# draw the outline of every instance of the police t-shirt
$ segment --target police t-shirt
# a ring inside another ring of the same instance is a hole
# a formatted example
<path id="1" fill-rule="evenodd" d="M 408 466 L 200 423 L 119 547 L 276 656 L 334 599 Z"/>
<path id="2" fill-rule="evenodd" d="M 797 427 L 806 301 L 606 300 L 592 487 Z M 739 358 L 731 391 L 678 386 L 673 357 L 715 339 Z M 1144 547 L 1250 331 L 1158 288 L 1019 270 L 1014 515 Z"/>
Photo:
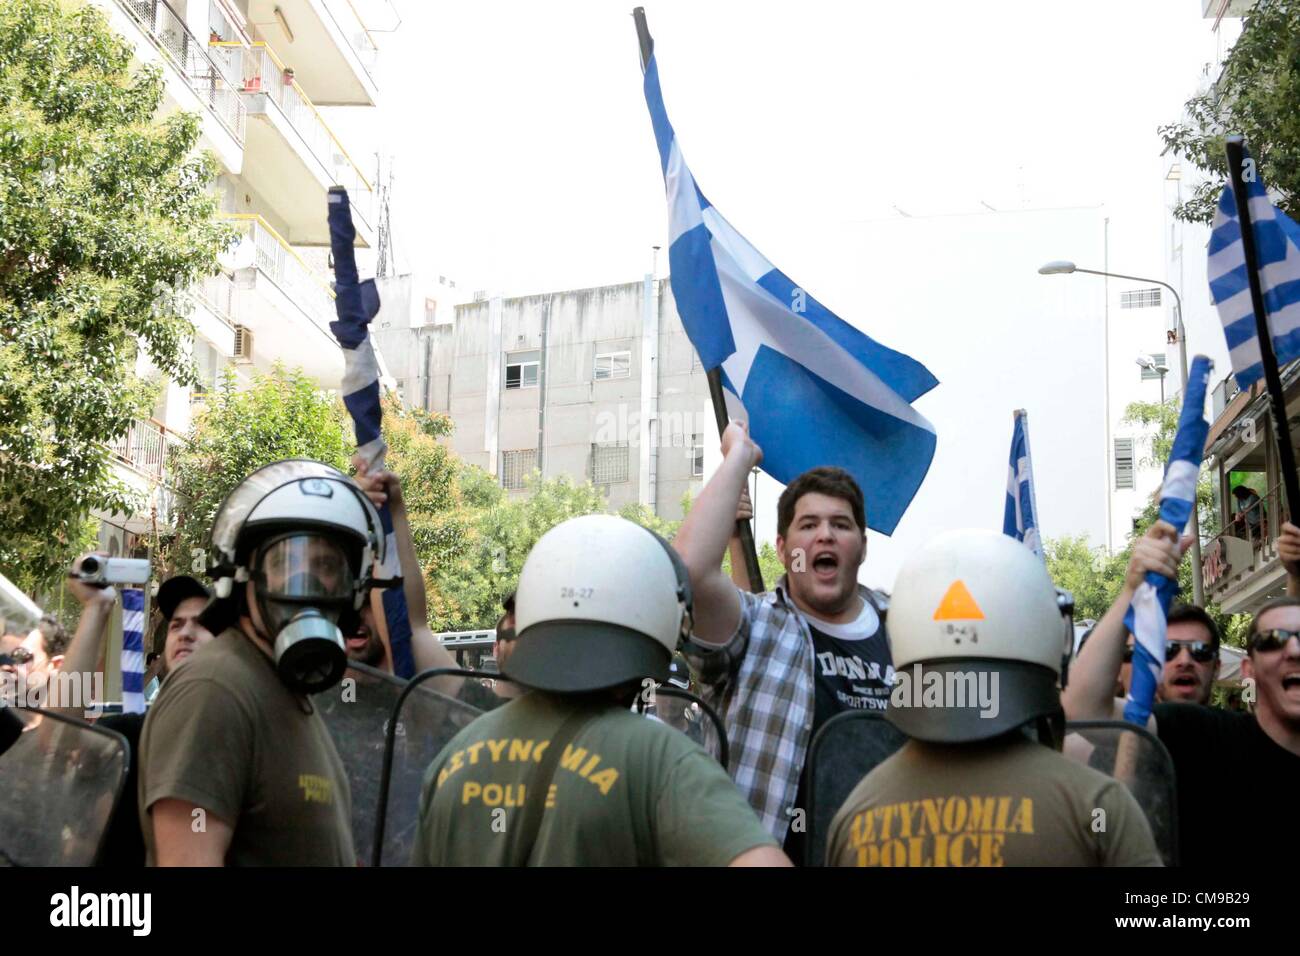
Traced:
<path id="1" fill-rule="evenodd" d="M 1300 850 L 1300 837 L 1292 826 L 1271 827 L 1266 837 L 1258 828 L 1224 829 L 1224 813 L 1250 806 L 1251 812 L 1267 814 L 1287 805 L 1300 790 L 1300 756 L 1278 745 L 1263 731 L 1254 715 L 1187 703 L 1167 703 L 1153 707 L 1158 736 L 1168 750 L 1174 765 L 1178 799 L 1179 861 L 1180 866 L 1266 867 L 1291 858 Z"/>
<path id="2" fill-rule="evenodd" d="M 344 766 L 323 719 L 309 700 L 290 691 L 280 680 L 270 659 L 238 630 L 230 629 L 197 650 L 164 684 L 146 718 L 140 742 L 139 810 L 150 864 L 157 858 L 149 815 L 153 804 L 168 797 L 189 802 L 231 825 L 234 831 L 225 862 L 231 866 L 354 866 L 358 863 L 352 838 L 350 789 Z"/>
<path id="3" fill-rule="evenodd" d="M 827 854 L 829 866 L 1161 866 L 1161 860 L 1144 813 L 1123 784 L 1015 732 L 983 743 L 941 746 L 912 740 L 862 779 L 832 821 Z"/>
<path id="4" fill-rule="evenodd" d="M 552 778 L 530 863 L 543 866 L 725 865 L 749 849 L 776 844 L 720 764 L 679 731 L 626 710 L 612 701 L 565 746 Z M 473 721 L 440 752 L 426 774 L 420 804 L 420 823 L 411 863 L 432 866 L 497 866 L 514 864 L 518 849 L 512 836 L 520 826 L 529 787 L 541 786 L 536 776 L 552 737 L 574 710 L 574 703 L 535 690 Z"/>

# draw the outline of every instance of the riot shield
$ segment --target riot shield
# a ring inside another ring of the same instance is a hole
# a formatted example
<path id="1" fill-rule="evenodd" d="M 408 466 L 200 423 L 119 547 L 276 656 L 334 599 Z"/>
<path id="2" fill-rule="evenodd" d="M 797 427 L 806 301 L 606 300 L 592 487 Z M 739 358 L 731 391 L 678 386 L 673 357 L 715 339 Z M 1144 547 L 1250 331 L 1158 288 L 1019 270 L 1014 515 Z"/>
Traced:
<path id="1" fill-rule="evenodd" d="M 122 735 L 60 714 L 23 712 L 24 729 L 0 757 L 0 866 L 89 866 L 95 863 L 127 778 L 130 746 Z"/>
<path id="2" fill-rule="evenodd" d="M 420 686 L 407 698 L 394 735 L 393 782 L 388 795 L 386 835 L 382 855 L 376 856 L 375 835 L 385 777 L 385 746 L 390 721 L 409 683 L 382 671 L 356 663 L 350 665 L 341 685 L 315 696 L 312 700 L 328 726 L 348 775 L 352 800 L 352 830 L 359 865 L 369 865 L 380 858 L 389 865 L 405 865 L 410 855 L 417 822 L 419 795 L 423 774 L 443 746 L 482 711 Z"/>
<path id="3" fill-rule="evenodd" d="M 815 736 L 808 751 L 807 799 L 808 809 L 805 866 L 821 866 L 824 862 L 832 819 L 860 780 L 901 747 L 908 738 L 875 711 L 851 711 L 837 715 L 825 723 Z"/>
<path id="4" fill-rule="evenodd" d="M 669 684 L 662 684 L 655 688 L 652 703 L 638 695 L 636 706 L 638 712 L 656 717 L 664 723 L 684 733 L 708 752 L 725 768 L 729 761 L 729 746 L 723 723 L 714 710 L 699 697 L 685 690 Z"/>
<path id="5" fill-rule="evenodd" d="M 1176 784 L 1172 759 L 1158 738 L 1142 727 L 1122 721 L 1082 721 L 1067 723 L 1063 751 L 1065 755 L 1124 783 L 1144 812 L 1165 866 L 1177 866 L 1178 834 Z"/>

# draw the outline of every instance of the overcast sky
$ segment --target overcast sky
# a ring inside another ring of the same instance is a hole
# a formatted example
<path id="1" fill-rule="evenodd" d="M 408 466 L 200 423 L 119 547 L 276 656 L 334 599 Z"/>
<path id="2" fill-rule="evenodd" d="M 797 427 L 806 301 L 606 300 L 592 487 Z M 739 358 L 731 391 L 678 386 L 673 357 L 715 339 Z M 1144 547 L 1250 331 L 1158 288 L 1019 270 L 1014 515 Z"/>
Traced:
<path id="1" fill-rule="evenodd" d="M 1111 270 L 1164 277 L 1167 191 L 1158 125 L 1177 120 L 1217 42 L 1198 0 L 872 3 L 647 0 L 666 103 L 687 163 L 709 199 L 764 255 L 848 322 L 925 363 L 942 383 L 917 405 L 936 427 L 940 441 L 930 476 L 891 540 L 874 534 L 863 580 L 889 587 L 901 558 L 937 530 L 958 526 L 1000 527 L 1013 408 L 1029 409 L 1043 531 L 1105 536 L 1100 282 L 1083 276 L 1039 277 L 1037 265 L 1060 257 L 1101 268 L 1103 219 L 1108 217 Z M 362 119 L 330 113 L 346 140 L 395 157 L 394 225 L 400 266 L 456 279 L 459 287 L 512 295 L 636 280 L 650 268 L 652 246 L 667 243 L 663 184 L 642 90 L 630 1 L 395 2 L 403 21 L 397 33 L 382 35 L 381 109 Z M 1200 285 L 1185 290 L 1190 351 L 1223 352 L 1222 336 Z M 774 534 L 775 484 L 760 489 L 760 539 Z"/>

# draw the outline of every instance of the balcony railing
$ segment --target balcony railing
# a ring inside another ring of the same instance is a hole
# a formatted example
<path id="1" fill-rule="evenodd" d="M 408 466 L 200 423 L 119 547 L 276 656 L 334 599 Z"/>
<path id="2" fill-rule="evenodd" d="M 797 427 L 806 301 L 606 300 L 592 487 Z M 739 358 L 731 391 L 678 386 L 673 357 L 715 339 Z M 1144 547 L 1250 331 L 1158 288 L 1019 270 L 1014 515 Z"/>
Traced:
<path id="1" fill-rule="evenodd" d="M 264 42 L 255 43 L 246 49 L 236 43 L 221 42 L 213 45 L 225 49 L 239 48 L 243 63 L 243 92 L 248 95 L 265 94 L 275 103 L 289 122 L 304 140 L 311 152 L 332 176 L 334 184 L 347 188 L 351 202 L 368 221 L 372 218 L 373 189 L 368 181 L 285 66 Z"/>
<path id="2" fill-rule="evenodd" d="M 161 482 L 167 462 L 167 443 L 165 426 L 150 421 L 134 420 L 125 435 L 109 443 L 109 449 L 117 459 L 141 472 Z"/>
<path id="3" fill-rule="evenodd" d="M 251 41 L 246 32 L 234 23 L 223 9 L 216 3 L 210 0 L 208 7 L 209 45 L 209 54 L 230 84 L 236 88 L 243 88 L 243 58 L 241 53 Z"/>
<path id="4" fill-rule="evenodd" d="M 237 287 L 230 277 L 223 273 L 203 278 L 196 288 L 197 296 L 216 316 L 232 326 L 237 325 Z"/>
<path id="5" fill-rule="evenodd" d="M 240 233 L 253 243 L 255 267 L 272 278 L 291 299 L 328 335 L 328 324 L 335 319 L 334 294 L 327 280 L 305 262 L 280 235 L 261 216 L 254 214 L 226 214 L 222 217 L 231 220 Z"/>
<path id="6" fill-rule="evenodd" d="M 242 146 L 246 127 L 246 109 L 238 92 L 227 80 L 208 54 L 207 44 L 200 41 L 192 34 L 180 16 L 163 0 L 117 0 L 118 4 L 151 40 L 164 56 L 185 79 L 187 84 L 205 103 L 211 112 Z"/>
<path id="7" fill-rule="evenodd" d="M 364 23 L 352 0 L 322 0 L 325 11 L 335 23 L 343 34 L 372 81 L 378 84 L 378 74 L 379 52 L 374 40 Z"/>

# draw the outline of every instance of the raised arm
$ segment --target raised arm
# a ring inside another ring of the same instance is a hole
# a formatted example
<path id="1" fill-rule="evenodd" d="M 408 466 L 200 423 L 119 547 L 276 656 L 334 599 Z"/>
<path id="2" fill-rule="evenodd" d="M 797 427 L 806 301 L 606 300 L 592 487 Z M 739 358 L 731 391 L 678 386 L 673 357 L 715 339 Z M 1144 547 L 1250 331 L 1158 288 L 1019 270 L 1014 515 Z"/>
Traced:
<path id="1" fill-rule="evenodd" d="M 749 437 L 744 423 L 732 422 L 722 434 L 723 462 L 692 507 L 673 541 L 674 546 L 689 570 L 694 598 L 695 636 L 701 643 L 723 644 L 733 635 L 740 621 L 740 598 L 735 586 L 721 570 L 723 555 L 734 532 L 738 505 L 749 473 L 762 459 L 762 451 Z"/>
<path id="2" fill-rule="evenodd" d="M 83 606 L 77 628 L 68 646 L 60 669 L 62 673 L 76 675 L 98 672 L 103 651 L 106 628 L 117 599 L 116 590 L 110 586 L 98 587 L 87 584 L 76 576 L 84 555 L 73 563 L 67 582 L 67 589 Z M 71 717 L 86 718 L 89 701 L 82 701 L 80 706 L 62 706 L 49 708 L 54 712 Z M 105 559 L 109 556 L 103 552 L 92 552 L 99 557 Z M 61 686 L 68 686 L 67 682 L 61 682 Z M 96 705 L 102 705 L 103 701 L 97 701 Z"/>
<path id="3" fill-rule="evenodd" d="M 1290 522 L 1284 522 L 1281 527 L 1281 532 L 1277 542 L 1277 550 L 1287 576 L 1286 592 L 1288 596 L 1300 597 L 1300 528 Z"/>
<path id="4" fill-rule="evenodd" d="M 434 668 L 455 668 L 459 666 L 453 656 L 439 641 L 428 625 L 427 595 L 421 566 L 415 550 L 400 481 L 393 472 L 385 470 L 370 473 L 361 459 L 354 459 L 358 483 L 376 506 L 387 504 L 393 521 L 394 533 L 403 574 L 403 589 L 407 604 L 415 669 L 417 673 Z M 455 696 L 460 691 L 463 677 L 438 677 L 431 681 L 432 688 L 448 696 Z"/>
<path id="5" fill-rule="evenodd" d="M 1070 667 L 1068 684 L 1062 694 L 1062 704 L 1068 720 L 1110 719 L 1115 716 L 1114 688 L 1123 662 L 1123 654 L 1128 632 L 1124 625 L 1124 619 L 1136 591 L 1150 570 L 1175 579 L 1182 553 L 1190 543 L 1190 537 L 1180 542 L 1176 530 L 1166 522 L 1157 521 L 1135 545 L 1126 572 L 1124 586 Z"/>

